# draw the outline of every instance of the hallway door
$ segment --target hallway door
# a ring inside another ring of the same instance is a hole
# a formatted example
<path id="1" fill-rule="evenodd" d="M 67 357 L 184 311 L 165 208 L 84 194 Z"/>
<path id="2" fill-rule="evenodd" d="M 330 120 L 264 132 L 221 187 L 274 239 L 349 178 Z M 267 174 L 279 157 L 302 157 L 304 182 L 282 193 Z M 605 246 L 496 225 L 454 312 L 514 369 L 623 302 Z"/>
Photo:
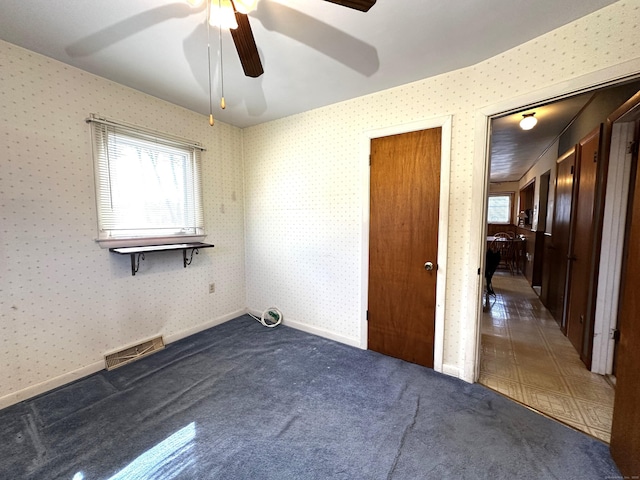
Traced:
<path id="1" fill-rule="evenodd" d="M 601 130 L 600 126 L 580 141 L 578 149 L 578 164 L 576 182 L 576 193 L 573 208 L 573 224 L 572 245 L 569 257 L 569 271 L 568 306 L 566 318 L 567 336 L 580 355 L 581 359 L 587 364 L 587 359 L 591 357 L 590 352 L 585 352 L 583 346 L 585 332 L 589 331 L 587 324 L 591 307 L 591 287 L 593 252 L 593 242 L 595 225 L 594 218 L 596 199 L 596 188 Z"/>
<path id="2" fill-rule="evenodd" d="M 575 161 L 576 159 L 575 148 L 573 148 L 558 159 L 556 180 L 555 203 L 553 218 L 551 242 L 549 246 L 549 261 L 548 266 L 553 269 L 548 279 L 547 307 L 560 326 L 563 332 L 566 332 L 566 325 L 564 317 L 565 292 L 567 276 L 567 267 L 570 239 L 571 214 L 573 194 Z"/>
<path id="3" fill-rule="evenodd" d="M 433 368 L 434 346 L 440 181 L 441 147 L 442 128 L 431 129 L 371 139 L 370 192 L 370 229 L 368 313 L 368 345 L 371 350 Z"/>

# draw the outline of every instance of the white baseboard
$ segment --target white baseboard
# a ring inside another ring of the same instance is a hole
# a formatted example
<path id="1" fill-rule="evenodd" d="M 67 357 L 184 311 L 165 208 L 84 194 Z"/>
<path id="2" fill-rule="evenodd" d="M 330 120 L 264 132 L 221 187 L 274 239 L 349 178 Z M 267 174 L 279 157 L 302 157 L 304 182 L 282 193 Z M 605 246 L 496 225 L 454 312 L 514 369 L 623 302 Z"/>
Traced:
<path id="1" fill-rule="evenodd" d="M 460 378 L 460 369 L 457 367 L 452 365 L 444 364 L 442 366 L 442 373 L 456 378 Z"/>
<path id="2" fill-rule="evenodd" d="M 95 373 L 105 368 L 105 363 L 103 359 L 102 361 L 91 364 L 40 383 L 9 394 L 0 398 L 0 410 L 20 402 L 37 396 L 46 392 L 77 380 Z"/>
<path id="3" fill-rule="evenodd" d="M 0 410 L 20 402 L 37 396 L 82 378 L 96 373 L 105 368 L 105 361 L 96 362 L 40 383 L 9 394 L 0 398 Z M 242 309 L 222 316 L 194 327 L 163 337 L 165 344 L 169 344 L 189 336 L 200 332 L 245 314 L 248 310 Z"/>
<path id="4" fill-rule="evenodd" d="M 210 321 L 182 331 L 165 336 L 163 336 L 166 344 L 172 343 L 179 340 L 208 329 L 243 315 L 248 312 L 246 309 L 241 309 L 214 319 Z"/>
<path id="5" fill-rule="evenodd" d="M 347 337 L 335 333 L 324 329 L 308 325 L 294 320 L 288 319 L 284 314 L 283 317 L 282 324 L 286 326 L 328 339 L 351 346 L 363 349 L 360 343 L 360 339 Z M 262 315 L 262 311 L 253 310 L 248 308 L 247 312 L 259 317 Z"/>

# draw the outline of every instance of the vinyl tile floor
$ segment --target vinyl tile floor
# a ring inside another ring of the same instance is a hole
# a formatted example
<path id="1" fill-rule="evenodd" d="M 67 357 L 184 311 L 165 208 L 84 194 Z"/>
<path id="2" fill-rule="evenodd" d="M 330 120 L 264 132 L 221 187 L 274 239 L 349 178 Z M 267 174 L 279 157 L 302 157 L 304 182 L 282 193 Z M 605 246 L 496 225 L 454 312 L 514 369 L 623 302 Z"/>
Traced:
<path id="1" fill-rule="evenodd" d="M 609 443 L 615 390 L 605 376 L 591 373 L 580 360 L 578 354 L 551 315 L 542 304 L 523 276 L 497 271 L 492 281 L 496 296 L 490 298 L 490 306 L 484 311 L 481 335 L 481 352 L 480 383 L 548 416 Z"/>

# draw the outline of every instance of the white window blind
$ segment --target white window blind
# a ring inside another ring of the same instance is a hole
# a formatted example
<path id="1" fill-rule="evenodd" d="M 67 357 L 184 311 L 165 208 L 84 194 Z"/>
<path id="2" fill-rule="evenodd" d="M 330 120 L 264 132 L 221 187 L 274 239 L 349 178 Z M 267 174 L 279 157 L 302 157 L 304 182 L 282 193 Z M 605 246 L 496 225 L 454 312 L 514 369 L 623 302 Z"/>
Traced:
<path id="1" fill-rule="evenodd" d="M 201 180 L 201 147 L 172 137 L 109 121 L 92 116 L 89 120 L 92 130 L 95 169 L 98 222 L 98 240 L 147 239 L 157 239 L 159 243 L 181 242 L 182 238 L 205 235 Z"/>

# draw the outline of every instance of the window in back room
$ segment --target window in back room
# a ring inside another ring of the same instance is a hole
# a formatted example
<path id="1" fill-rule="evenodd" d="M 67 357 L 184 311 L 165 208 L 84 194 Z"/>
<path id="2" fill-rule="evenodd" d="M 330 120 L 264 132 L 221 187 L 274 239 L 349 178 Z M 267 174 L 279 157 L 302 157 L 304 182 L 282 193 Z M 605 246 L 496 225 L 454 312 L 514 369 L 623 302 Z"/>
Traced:
<path id="1" fill-rule="evenodd" d="M 98 219 L 98 241 L 110 246 L 115 241 L 130 241 L 132 245 L 146 243 L 161 244 L 178 243 L 205 235 L 204 228 L 201 181 L 201 147 L 167 136 L 91 117 L 93 141 Z"/>

